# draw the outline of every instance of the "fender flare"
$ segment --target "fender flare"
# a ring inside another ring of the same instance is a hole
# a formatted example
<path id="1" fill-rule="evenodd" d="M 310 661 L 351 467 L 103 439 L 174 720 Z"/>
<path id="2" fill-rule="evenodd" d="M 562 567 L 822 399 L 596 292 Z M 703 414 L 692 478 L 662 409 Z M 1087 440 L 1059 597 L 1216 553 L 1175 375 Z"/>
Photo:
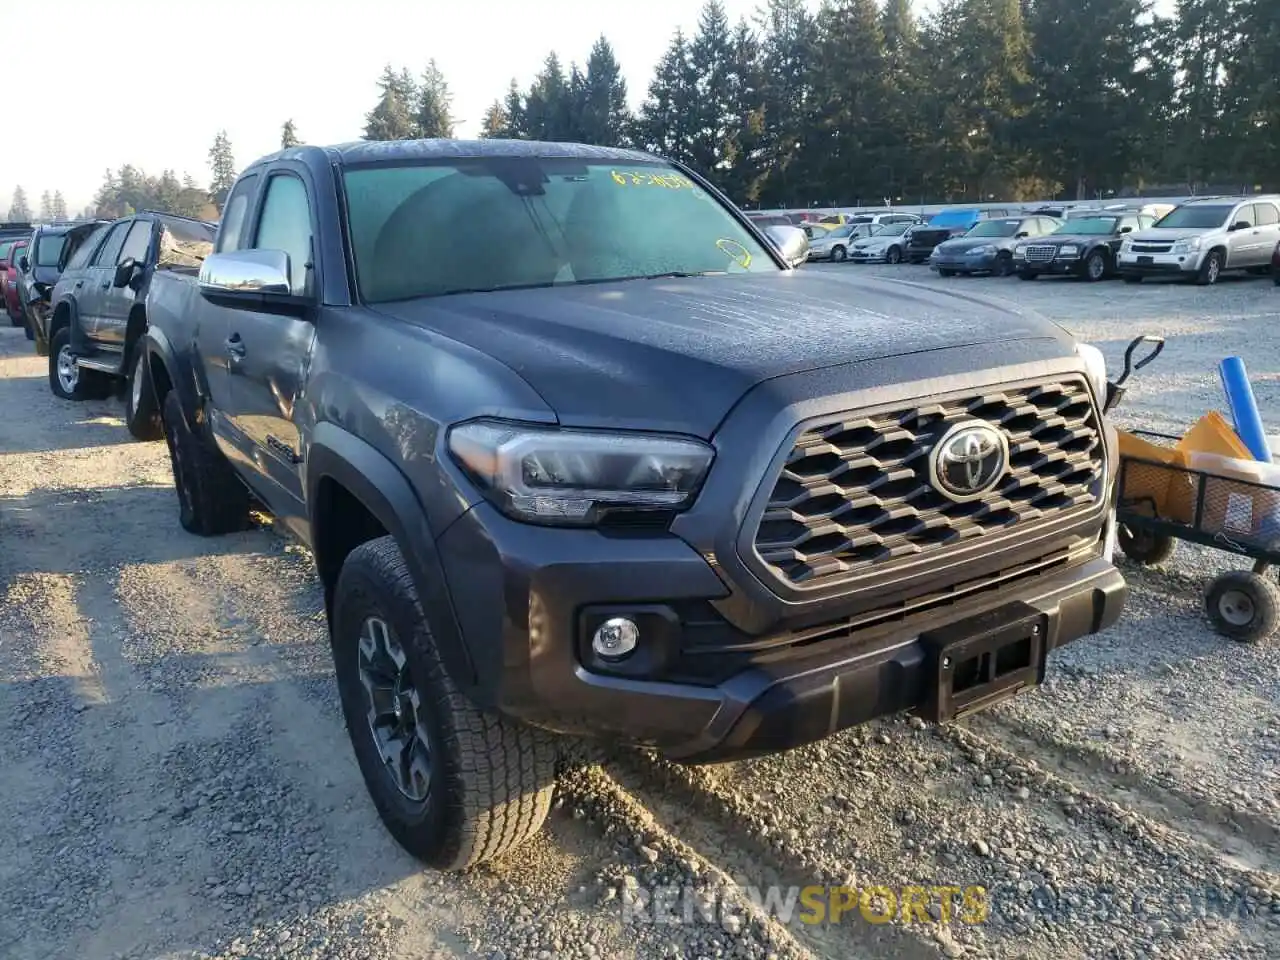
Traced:
<path id="1" fill-rule="evenodd" d="M 154 377 L 154 363 L 158 360 L 167 373 L 172 388 L 177 392 L 188 427 L 193 429 L 197 419 L 195 415 L 200 406 L 193 382 L 190 378 L 181 375 L 183 367 L 171 342 L 159 327 L 149 324 L 142 335 L 140 345 L 148 352 L 148 367 Z M 157 402 L 163 404 L 163 398 L 157 390 Z"/>
<path id="2" fill-rule="evenodd" d="M 320 482 L 326 478 L 336 481 L 359 500 L 395 540 L 409 568 L 425 615 L 449 674 L 460 687 L 473 688 L 479 680 L 474 661 L 463 640 L 447 581 L 426 512 L 406 477 L 392 461 L 367 442 L 331 423 L 316 424 L 306 451 L 306 496 L 309 512 L 318 502 Z M 315 515 L 310 517 L 313 550 L 317 544 Z"/>
<path id="3" fill-rule="evenodd" d="M 48 338 L 51 342 L 54 335 L 61 325 L 54 322 L 58 309 L 65 306 L 68 312 L 67 326 L 73 329 L 78 326 L 78 307 L 74 297 L 66 296 L 57 304 L 52 306 L 49 315 Z"/>

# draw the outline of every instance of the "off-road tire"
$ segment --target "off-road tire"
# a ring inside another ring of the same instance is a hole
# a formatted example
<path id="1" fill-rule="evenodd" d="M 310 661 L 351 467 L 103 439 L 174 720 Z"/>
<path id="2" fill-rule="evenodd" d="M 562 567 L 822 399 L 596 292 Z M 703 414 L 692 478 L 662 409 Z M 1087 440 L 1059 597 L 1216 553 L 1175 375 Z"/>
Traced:
<path id="1" fill-rule="evenodd" d="M 1220 278 L 1223 267 L 1223 255 L 1221 251 L 1216 249 L 1208 252 L 1195 278 L 1195 283 L 1199 285 L 1211 285 L 1216 283 Z"/>
<path id="2" fill-rule="evenodd" d="M 1280 588 L 1271 580 L 1249 570 L 1235 570 L 1221 574 L 1210 583 L 1205 596 L 1206 611 L 1216 631 L 1224 637 L 1241 643 L 1256 643 L 1271 637 L 1280 625 Z M 1242 612 L 1240 601 L 1241 597 L 1246 603 Z M 1228 615 L 1228 610 L 1237 615 Z"/>
<path id="3" fill-rule="evenodd" d="M 538 833 L 550 810 L 556 775 L 556 741 L 551 735 L 502 716 L 480 710 L 459 691 L 444 666 L 402 554 L 392 537 L 387 536 L 358 545 L 345 559 L 334 592 L 331 638 L 337 678 L 347 728 L 368 792 L 386 828 L 403 848 L 423 862 L 438 869 L 459 870 L 493 859 Z M 416 801 L 400 791 L 385 767 L 368 722 L 358 652 L 361 628 L 370 617 L 380 619 L 394 635 L 404 654 L 419 701 L 418 725 L 426 730 L 432 777 L 424 799 Z"/>
<path id="4" fill-rule="evenodd" d="M 64 387 L 59 376 L 59 359 L 64 350 L 70 352 L 70 328 L 64 325 L 54 334 L 50 347 L 48 358 L 48 376 L 51 392 L 59 398 L 74 401 L 80 401 L 105 398 L 110 394 L 111 382 L 109 377 L 97 371 L 78 368 L 74 384 L 70 390 Z"/>
<path id="5" fill-rule="evenodd" d="M 1122 523 L 1117 528 L 1117 544 L 1125 556 L 1137 563 L 1149 566 L 1155 566 L 1163 563 L 1170 559 L 1176 550 L 1176 540 L 1170 536 L 1156 533 L 1143 529 L 1131 529 Z"/>
<path id="6" fill-rule="evenodd" d="M 179 506 L 179 520 L 184 529 L 201 536 L 213 536 L 247 529 L 250 525 L 250 496 L 229 462 L 208 435 L 194 432 L 187 423 L 177 391 L 170 390 L 165 396 L 162 406 L 162 421 L 169 452 Z"/>
<path id="7" fill-rule="evenodd" d="M 154 441 L 166 436 L 157 400 L 146 363 L 146 352 L 143 344 L 135 344 L 130 354 L 124 394 L 126 427 L 131 435 L 139 441 Z"/>

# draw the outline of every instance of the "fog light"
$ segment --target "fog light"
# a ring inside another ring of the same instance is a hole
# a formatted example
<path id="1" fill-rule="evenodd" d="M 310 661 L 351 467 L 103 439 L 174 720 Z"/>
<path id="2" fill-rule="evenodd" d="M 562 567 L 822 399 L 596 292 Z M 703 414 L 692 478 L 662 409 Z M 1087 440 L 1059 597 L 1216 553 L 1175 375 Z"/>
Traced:
<path id="1" fill-rule="evenodd" d="M 638 626 L 628 618 L 616 617 L 606 621 L 597 628 L 593 636 L 592 645 L 594 652 L 605 659 L 619 659 L 628 655 L 635 649 L 639 635 Z"/>

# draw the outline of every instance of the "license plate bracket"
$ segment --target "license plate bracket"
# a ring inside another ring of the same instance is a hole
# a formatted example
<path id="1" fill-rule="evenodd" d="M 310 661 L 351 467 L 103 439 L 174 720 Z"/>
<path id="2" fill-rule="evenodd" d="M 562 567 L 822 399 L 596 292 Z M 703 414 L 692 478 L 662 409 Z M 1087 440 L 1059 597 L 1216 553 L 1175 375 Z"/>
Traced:
<path id="1" fill-rule="evenodd" d="M 1154 261 L 1154 257 L 1147 255 L 1139 255 L 1137 258 L 1137 262 L 1141 264 L 1152 264 Z"/>
<path id="2" fill-rule="evenodd" d="M 925 690 L 918 713 L 929 722 L 942 723 L 968 716 L 1038 684 L 1044 679 L 1048 616 L 1025 603 L 1017 602 L 944 627 L 921 636 L 926 652 Z"/>

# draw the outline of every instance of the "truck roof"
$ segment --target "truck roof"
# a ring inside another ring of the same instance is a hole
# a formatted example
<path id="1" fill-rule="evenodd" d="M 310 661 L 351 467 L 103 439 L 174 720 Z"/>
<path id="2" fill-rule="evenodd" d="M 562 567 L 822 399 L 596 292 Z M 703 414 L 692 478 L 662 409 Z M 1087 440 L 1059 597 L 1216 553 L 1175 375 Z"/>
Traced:
<path id="1" fill-rule="evenodd" d="M 331 162 L 342 166 L 381 161 L 392 162 L 437 159 L 497 157 L 524 158 L 574 158 L 623 162 L 651 162 L 662 158 L 640 151 L 572 143 L 493 139 L 465 140 L 440 139 L 387 141 L 357 141 L 322 147 L 307 145 L 289 148 L 259 159 L 251 167 L 288 157 L 305 159 L 308 153 L 322 152 Z"/>

